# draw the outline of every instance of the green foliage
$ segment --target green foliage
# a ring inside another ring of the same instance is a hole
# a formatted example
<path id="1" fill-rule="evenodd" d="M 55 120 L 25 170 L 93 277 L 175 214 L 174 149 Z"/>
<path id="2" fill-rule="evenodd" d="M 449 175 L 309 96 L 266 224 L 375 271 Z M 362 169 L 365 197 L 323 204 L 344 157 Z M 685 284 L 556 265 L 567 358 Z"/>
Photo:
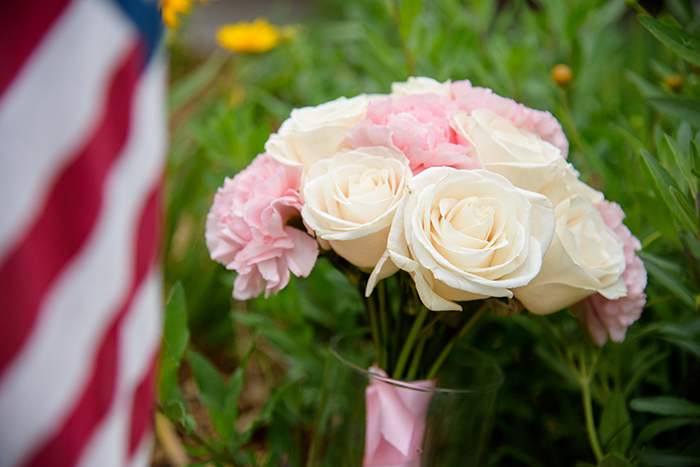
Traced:
<path id="1" fill-rule="evenodd" d="M 180 424 L 189 432 L 193 431 L 196 426 L 196 422 L 188 412 L 181 392 L 178 386 L 178 372 L 181 360 L 189 342 L 190 335 L 187 323 L 187 312 L 184 292 L 180 283 L 176 283 L 172 290 L 165 310 L 163 358 L 161 364 L 159 386 L 159 397 L 161 404 L 161 408 L 170 419 Z"/>
<path id="2" fill-rule="evenodd" d="M 667 24 L 663 22 L 647 16 L 640 16 L 639 21 L 658 39 L 666 46 L 675 52 L 682 58 L 700 67 L 700 39 L 678 27 L 670 22 Z"/>
<path id="3" fill-rule="evenodd" d="M 605 452 L 620 453 L 626 453 L 632 441 L 632 426 L 624 394 L 620 389 L 615 389 L 609 396 L 601 414 L 599 433 L 600 442 Z M 605 466 L 605 458 L 600 464 Z M 616 464 L 610 463 L 611 466 Z"/>
<path id="4" fill-rule="evenodd" d="M 621 456 L 613 453 L 605 456 L 599 464 L 598 463 L 599 467 L 626 467 L 630 465 L 628 460 Z"/>
<path id="5" fill-rule="evenodd" d="M 668 396 L 659 396 L 648 398 L 638 398 L 631 401 L 630 407 L 637 412 L 643 412 L 666 416 L 681 417 L 700 416 L 700 404 L 696 404 L 687 400 L 680 398 Z"/>

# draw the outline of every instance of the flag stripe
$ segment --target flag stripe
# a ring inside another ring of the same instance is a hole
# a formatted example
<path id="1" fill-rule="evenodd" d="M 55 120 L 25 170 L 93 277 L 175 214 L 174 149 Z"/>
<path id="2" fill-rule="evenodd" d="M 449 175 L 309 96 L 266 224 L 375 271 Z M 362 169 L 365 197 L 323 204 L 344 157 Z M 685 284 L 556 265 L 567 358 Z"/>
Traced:
<path id="1" fill-rule="evenodd" d="M 135 28 L 110 0 L 74 0 L 39 46 L 0 105 L 0 199 L 4 200 L 0 205 L 0 260 L 1 264 L 9 249 L 17 243 L 41 208 L 59 170 L 64 167 L 95 131 L 105 107 L 109 81 L 121 59 L 136 41 Z M 16 6 L 24 2 L 5 2 Z"/>
<path id="2" fill-rule="evenodd" d="M 153 417 L 153 411 L 155 388 L 155 357 L 152 361 L 150 369 L 136 389 L 131 409 L 128 452 L 129 458 L 133 456 L 151 428 Z"/>
<path id="3" fill-rule="evenodd" d="M 161 175 L 163 157 L 165 152 L 164 87 L 167 69 L 164 60 L 159 58 L 151 63 L 138 85 L 133 101 L 129 140 L 106 180 L 100 217 L 84 246 L 60 275 L 41 305 L 40 316 L 28 339 L 0 382 L 0 435 L 0 467 L 16 465 L 19 459 L 25 459 L 30 450 L 53 432 L 67 417 L 89 375 L 95 348 L 111 321 L 113 314 L 130 287 L 132 270 L 130 263 L 134 247 L 133 236 L 138 220 L 139 209 L 154 183 Z M 44 391 L 51 386 L 50 398 Z M 152 313 L 159 320 L 158 309 Z M 128 349 L 140 348 L 132 344 Z"/>
<path id="4" fill-rule="evenodd" d="M 53 24 L 69 2 L 69 0 L 23 0 L 0 2 L 0 57 L 3 57 L 3 64 L 0 68 L 0 102 L 5 91 L 18 73 L 46 32 Z"/>
<path id="5" fill-rule="evenodd" d="M 120 327 L 150 269 L 153 265 L 157 255 L 159 235 L 159 205 L 160 185 L 150 195 L 143 210 L 136 237 L 136 250 L 133 258 L 134 274 L 133 284 L 106 335 L 99 346 L 92 374 L 79 402 L 66 422 L 57 434 L 40 449 L 34 457 L 24 465 L 28 467 L 42 467 L 48 465 L 55 467 L 71 467 L 75 464 L 96 428 L 108 412 L 116 393 Z"/>
<path id="6" fill-rule="evenodd" d="M 95 429 L 93 435 L 80 458 L 77 467 L 123 467 L 129 464 L 128 446 L 129 442 L 130 409 L 138 389 L 145 375 L 149 375 L 160 339 L 161 315 L 158 311 L 162 303 L 162 289 L 160 281 L 160 271 L 154 268 L 140 291 L 131 311 L 120 327 L 120 342 L 117 389 L 108 413 L 103 419 L 99 427 Z"/>
<path id="7" fill-rule="evenodd" d="M 147 467 L 151 465 L 151 460 L 153 448 L 153 437 L 150 433 L 149 435 L 145 437 L 131 461 L 128 465 L 130 467 Z"/>
<path id="8" fill-rule="evenodd" d="M 103 184 L 110 168 L 118 157 L 127 137 L 130 115 L 130 106 L 125 104 L 131 100 L 143 62 L 140 45 L 136 44 L 131 50 L 115 77 L 110 88 L 106 112 L 98 129 L 92 138 L 59 177 L 44 208 L 29 232 L 0 266 L 0 309 L 5 310 L 6 326 L 0 327 L 0 378 L 11 360 L 25 341 L 36 319 L 40 304 L 57 275 L 78 250 L 89 234 L 98 216 L 102 200 Z"/>

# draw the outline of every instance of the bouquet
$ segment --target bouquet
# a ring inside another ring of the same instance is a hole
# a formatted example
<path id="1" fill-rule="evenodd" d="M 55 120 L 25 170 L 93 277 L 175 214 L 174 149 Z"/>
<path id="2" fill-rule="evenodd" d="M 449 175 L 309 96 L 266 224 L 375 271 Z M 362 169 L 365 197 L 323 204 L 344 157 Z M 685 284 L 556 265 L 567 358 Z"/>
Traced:
<path id="1" fill-rule="evenodd" d="M 237 272 L 232 296 L 240 301 L 277 292 L 287 285 L 291 274 L 304 278 L 311 272 L 319 255 L 325 255 L 364 293 L 377 362 L 370 371 L 388 378 L 431 385 L 454 346 L 488 309 L 503 316 L 524 310 L 540 316 L 576 306 L 594 342 L 602 346 L 608 338 L 621 343 L 629 326 L 639 318 L 645 303 L 646 270 L 636 253 L 642 246 L 622 222 L 625 216 L 621 207 L 579 179 L 579 174 L 567 160 L 568 143 L 560 124 L 549 112 L 534 110 L 466 81 L 443 82 L 421 77 L 393 84 L 391 94 L 342 97 L 315 107 L 297 108 L 265 144 L 265 152 L 217 191 L 207 219 L 206 240 L 212 259 Z M 368 424 L 370 420 L 370 396 L 382 388 L 368 388 Z M 372 465 L 373 452 L 365 452 L 365 465 Z M 366 444 L 378 449 L 380 435 Z"/>

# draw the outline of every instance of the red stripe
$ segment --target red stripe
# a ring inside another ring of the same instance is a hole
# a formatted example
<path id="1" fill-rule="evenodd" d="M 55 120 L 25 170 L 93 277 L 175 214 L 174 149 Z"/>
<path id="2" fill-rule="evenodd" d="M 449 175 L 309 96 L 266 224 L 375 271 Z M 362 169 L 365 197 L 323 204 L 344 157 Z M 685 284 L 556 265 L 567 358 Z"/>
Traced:
<path id="1" fill-rule="evenodd" d="M 129 443 L 128 454 L 130 460 L 141 444 L 146 434 L 150 431 L 153 421 L 153 411 L 155 392 L 155 368 L 156 359 L 154 355 L 151 360 L 150 369 L 139 384 L 135 391 L 131 409 L 131 419 L 129 435 Z"/>
<path id="2" fill-rule="evenodd" d="M 133 258 L 133 280 L 128 294 L 116 313 L 113 321 L 99 345 L 89 381 L 72 412 L 53 437 L 42 445 L 31 460 L 25 463 L 25 467 L 71 467 L 75 465 L 100 423 L 108 413 L 116 394 L 118 370 L 119 339 L 122 323 L 132 306 L 135 297 L 155 263 L 158 250 L 160 215 L 160 184 L 150 194 L 141 215 L 135 240 L 136 245 Z"/>
<path id="3" fill-rule="evenodd" d="M 70 2 L 69 0 L 5 0 L 0 2 L 0 64 L 0 100 L 8 87 L 41 40 Z"/>
<path id="4" fill-rule="evenodd" d="M 131 113 L 131 102 L 144 61 L 142 45 L 136 44 L 129 53 L 121 65 L 117 68 L 110 84 L 104 112 L 94 134 L 76 154 L 57 177 L 44 205 L 28 232 L 10 252 L 0 267 L 0 308 L 3 312 L 3 324 L 0 328 L 0 378 L 27 338 L 36 321 L 42 300 L 61 272 L 78 251 L 89 236 L 97 220 L 102 203 L 104 184 L 110 169 L 121 154 L 128 135 Z"/>

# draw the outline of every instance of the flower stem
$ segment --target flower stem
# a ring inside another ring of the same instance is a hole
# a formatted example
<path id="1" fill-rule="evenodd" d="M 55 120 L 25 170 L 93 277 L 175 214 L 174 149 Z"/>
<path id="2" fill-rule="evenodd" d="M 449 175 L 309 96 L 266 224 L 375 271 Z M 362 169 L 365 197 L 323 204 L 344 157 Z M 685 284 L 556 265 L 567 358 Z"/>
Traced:
<path id="1" fill-rule="evenodd" d="M 418 343 L 411 362 L 407 375 L 407 380 L 412 381 L 416 379 L 422 356 L 429 334 L 425 333 L 420 339 Z"/>
<path id="2" fill-rule="evenodd" d="M 383 370 L 388 371 L 388 361 L 389 357 L 388 354 L 389 350 L 388 341 L 388 329 L 387 318 L 386 285 L 384 281 L 380 281 L 378 285 L 379 316 L 381 335 L 383 345 L 380 365 Z"/>
<path id="3" fill-rule="evenodd" d="M 413 324 L 406 341 L 402 349 L 395 369 L 393 375 L 393 379 L 400 379 L 403 373 L 420 330 L 428 314 L 428 310 L 426 306 L 421 306 L 420 310 Z"/>
<path id="4" fill-rule="evenodd" d="M 592 402 L 590 386 L 591 378 L 591 374 L 587 373 L 586 369 L 585 356 L 582 360 L 582 376 L 581 380 L 582 396 L 583 401 L 586 427 L 590 444 L 596 459 L 598 463 L 603 459 L 603 453 L 598 438 L 595 425 L 592 407 Z"/>
<path id="5" fill-rule="evenodd" d="M 370 320 L 371 330 L 375 351 L 375 356 L 377 364 L 381 366 L 380 362 L 381 362 L 382 357 L 380 336 L 378 327 L 378 323 L 376 305 L 373 295 L 369 297 L 367 297 L 366 302 Z"/>
<path id="6" fill-rule="evenodd" d="M 428 374 L 427 379 L 434 379 L 441 368 L 444 362 L 447 358 L 456 344 L 486 312 L 487 308 L 486 306 L 482 306 L 464 325 L 461 329 L 448 343 L 435 361 Z"/>

